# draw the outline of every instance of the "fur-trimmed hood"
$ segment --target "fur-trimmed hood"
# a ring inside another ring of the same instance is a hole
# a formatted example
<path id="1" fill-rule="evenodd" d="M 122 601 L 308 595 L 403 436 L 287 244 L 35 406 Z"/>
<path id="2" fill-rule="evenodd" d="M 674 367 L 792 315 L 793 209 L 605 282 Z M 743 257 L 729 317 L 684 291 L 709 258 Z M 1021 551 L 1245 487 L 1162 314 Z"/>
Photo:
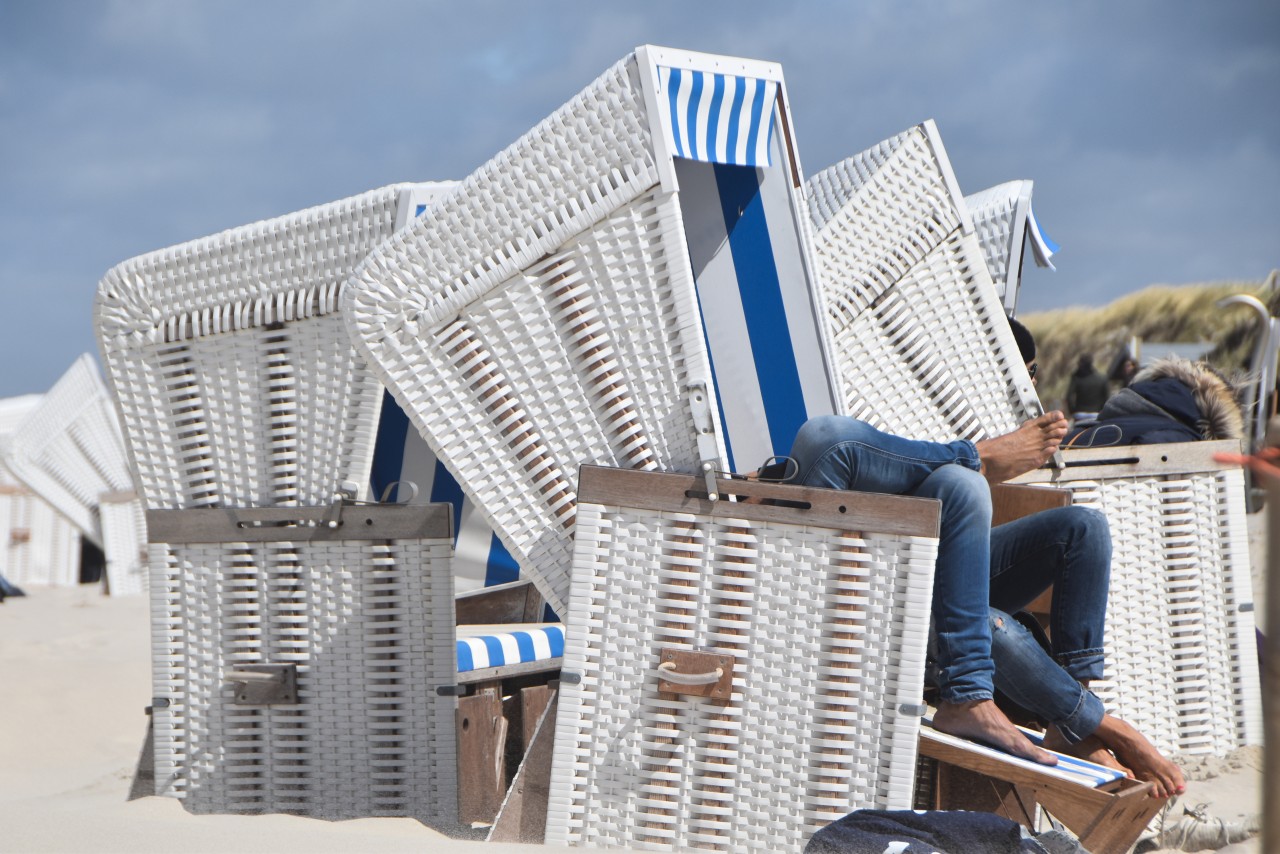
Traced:
<path id="1" fill-rule="evenodd" d="M 1131 385 L 1111 396 L 1102 407 L 1096 421 L 1079 424 L 1069 432 L 1063 445 L 1068 447 L 1089 447 L 1167 443 L 1220 439 L 1241 439 L 1244 434 L 1243 414 L 1232 383 L 1208 364 L 1170 357 L 1156 362 L 1136 375 Z"/>
<path id="2" fill-rule="evenodd" d="M 1244 423 L 1242 409 L 1233 384 L 1217 370 L 1206 363 L 1172 357 L 1157 361 L 1140 371 L 1133 379 L 1132 384 L 1169 378 L 1176 379 L 1191 391 L 1200 415 L 1195 426 L 1203 439 L 1241 439 L 1244 435 Z"/>

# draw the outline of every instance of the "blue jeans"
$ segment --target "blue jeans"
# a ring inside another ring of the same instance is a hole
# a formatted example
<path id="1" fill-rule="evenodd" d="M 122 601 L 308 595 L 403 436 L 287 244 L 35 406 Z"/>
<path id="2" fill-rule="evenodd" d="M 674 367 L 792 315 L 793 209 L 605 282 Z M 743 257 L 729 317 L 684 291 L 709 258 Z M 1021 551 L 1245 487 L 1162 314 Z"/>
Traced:
<path id="1" fill-rule="evenodd" d="M 798 463 L 797 483 L 810 486 L 938 498 L 942 505 L 933 597 L 932 632 L 942 699 L 950 704 L 992 698 L 995 686 L 1025 708 L 1057 726 L 1067 740 L 1075 742 L 1095 731 L 1103 715 L 1102 703 L 1079 683 L 1102 676 L 1102 644 L 1111 553 L 1109 530 L 1104 516 L 1088 508 L 1070 507 L 1047 511 L 991 529 L 991 490 L 982 474 L 976 446 L 965 439 L 944 443 L 911 440 L 887 434 L 851 417 L 821 416 L 802 425 L 790 454 Z M 1028 604 L 1053 584 L 1052 656 L 1009 614 Z"/>

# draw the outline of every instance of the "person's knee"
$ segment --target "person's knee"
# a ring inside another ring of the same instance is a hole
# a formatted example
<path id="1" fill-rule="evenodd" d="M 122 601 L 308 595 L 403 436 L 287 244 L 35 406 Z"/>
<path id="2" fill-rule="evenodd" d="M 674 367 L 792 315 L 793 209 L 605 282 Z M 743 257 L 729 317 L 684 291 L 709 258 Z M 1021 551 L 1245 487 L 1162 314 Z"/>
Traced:
<path id="1" fill-rule="evenodd" d="M 826 447 L 843 442 L 858 441 L 868 426 L 863 422 L 852 417 L 837 415 L 819 415 L 811 418 L 804 422 L 797 433 L 795 444 L 804 444 L 811 448 Z"/>
<path id="2" fill-rule="evenodd" d="M 1091 548 L 1104 549 L 1109 553 L 1111 548 L 1111 540 L 1109 523 L 1105 515 L 1094 507 L 1070 506 L 1064 509 L 1064 527 L 1073 542 L 1088 544 Z"/>
<path id="3" fill-rule="evenodd" d="M 919 497 L 937 498 L 942 501 L 944 517 L 958 521 L 990 527 L 992 511 L 990 488 L 985 478 L 979 473 L 960 465 L 948 464 L 940 467 L 930 474 L 913 494 Z"/>

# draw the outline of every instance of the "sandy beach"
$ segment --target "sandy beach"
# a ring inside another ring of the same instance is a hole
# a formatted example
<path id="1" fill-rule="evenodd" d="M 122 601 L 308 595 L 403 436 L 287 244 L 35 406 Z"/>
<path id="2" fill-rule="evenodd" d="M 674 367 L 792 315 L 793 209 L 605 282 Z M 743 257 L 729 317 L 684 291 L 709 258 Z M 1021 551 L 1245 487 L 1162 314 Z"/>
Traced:
<path id="1" fill-rule="evenodd" d="M 411 819 L 369 819 L 333 823 L 289 816 L 198 816 L 187 813 L 179 800 L 151 796 L 128 799 L 147 728 L 144 710 L 149 701 L 148 605 L 144 597 L 105 597 L 97 587 L 31 589 L 28 596 L 0 603 L 0 685 L 4 686 L 0 720 L 0 852 L 299 852 L 420 851 L 495 854 L 530 850 L 529 846 L 453 840 Z M 1261 749 L 1243 748 L 1226 759 L 1196 760 L 1188 766 L 1194 781 L 1174 813 L 1180 814 L 1183 806 L 1209 802 L 1212 814 L 1225 818 L 1257 812 L 1261 777 Z M 1236 854 L 1262 851 L 1256 839 L 1221 849 Z"/>

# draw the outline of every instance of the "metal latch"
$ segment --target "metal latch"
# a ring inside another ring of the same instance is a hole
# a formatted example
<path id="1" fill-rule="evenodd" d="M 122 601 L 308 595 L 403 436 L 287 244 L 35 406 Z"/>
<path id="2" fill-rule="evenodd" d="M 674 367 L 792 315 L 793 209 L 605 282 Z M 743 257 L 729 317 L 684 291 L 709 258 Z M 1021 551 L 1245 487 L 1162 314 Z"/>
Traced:
<path id="1" fill-rule="evenodd" d="M 298 700 L 297 689 L 297 665 L 292 663 L 282 664 L 241 664 L 225 673 L 225 679 L 232 684 L 234 692 L 234 704 L 239 705 L 253 705 L 296 704 Z"/>
<path id="2" fill-rule="evenodd" d="M 689 403 L 695 427 L 700 473 L 704 479 L 709 500 L 716 501 L 719 497 L 716 484 L 716 475 L 720 466 L 719 451 L 715 436 L 715 418 L 711 409 L 711 399 L 705 383 L 697 382 L 688 385 Z"/>

